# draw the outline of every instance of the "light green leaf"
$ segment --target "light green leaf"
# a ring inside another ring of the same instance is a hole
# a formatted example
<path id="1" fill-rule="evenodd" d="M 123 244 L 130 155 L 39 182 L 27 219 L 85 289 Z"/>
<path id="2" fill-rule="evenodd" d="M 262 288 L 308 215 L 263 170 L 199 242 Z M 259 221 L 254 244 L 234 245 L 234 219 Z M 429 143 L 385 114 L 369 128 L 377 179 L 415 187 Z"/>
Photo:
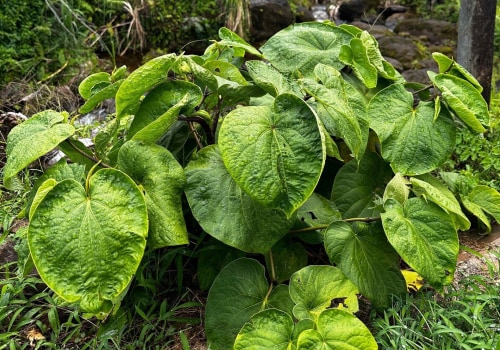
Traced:
<path id="1" fill-rule="evenodd" d="M 378 79 L 377 69 L 370 61 L 366 48 L 362 40 L 358 38 L 353 38 L 348 45 L 342 45 L 340 49 L 339 58 L 341 62 L 351 67 L 356 77 L 362 81 L 367 88 L 373 88 L 377 86 L 377 77 Z"/>
<path id="2" fill-rule="evenodd" d="M 404 175 L 416 175 L 426 173 L 437 168 L 451 156 L 455 143 L 455 132 L 456 128 L 453 121 L 446 108 L 442 108 L 438 119 L 434 121 L 434 102 L 420 102 L 416 108 L 413 107 L 414 100 L 412 94 L 406 90 L 402 84 L 393 84 L 377 93 L 369 103 L 368 108 L 369 124 L 379 137 L 381 144 L 383 158 L 391 163 L 393 170 Z"/>
<path id="3" fill-rule="evenodd" d="M 116 94 L 116 108 L 117 118 L 120 119 L 128 115 L 135 115 L 139 107 L 141 101 L 141 97 L 147 92 L 162 82 L 167 81 L 167 75 L 170 70 L 178 58 L 175 54 L 169 54 L 155 58 L 146 63 L 130 74 L 121 85 Z"/>
<path id="4" fill-rule="evenodd" d="M 201 90 L 197 85 L 183 81 L 170 81 L 159 85 L 149 92 L 141 103 L 139 108 L 131 124 L 127 137 L 130 139 L 140 132 L 144 136 L 148 134 L 161 135 L 176 121 L 179 113 L 184 113 L 189 114 L 201 103 L 203 96 Z"/>
<path id="5" fill-rule="evenodd" d="M 8 135 L 6 149 L 7 161 L 3 170 L 3 177 L 4 185 L 7 189 L 11 189 L 9 183 L 21 170 L 40 157 L 44 155 L 56 147 L 67 138 L 74 134 L 75 130 L 73 126 L 65 123 L 67 117 L 63 114 L 49 109 L 38 113 L 22 123 L 13 128 Z"/>
<path id="6" fill-rule="evenodd" d="M 439 74 L 435 75 L 430 75 L 431 80 L 441 92 L 444 100 L 461 120 L 473 130 L 480 133 L 486 131 L 483 126 L 489 126 L 490 122 L 489 113 L 487 104 L 481 94 L 472 84 L 467 81 L 449 74 Z"/>
<path id="7" fill-rule="evenodd" d="M 404 206 L 390 198 L 384 205 L 386 212 L 381 214 L 383 226 L 389 241 L 406 263 L 417 272 L 428 282 L 435 287 L 439 287 L 450 284 L 453 280 L 459 248 L 458 236 L 453 222 L 448 214 L 438 206 L 421 198 L 410 198 L 405 202 Z"/>
<path id="8" fill-rule="evenodd" d="M 118 170 L 110 169 L 103 169 L 96 172 L 88 181 L 88 189 L 73 179 L 63 180 L 47 193 L 36 209 L 31 220 L 28 233 L 29 247 L 36 267 L 44 282 L 60 296 L 67 301 L 79 304 L 82 311 L 94 314 L 108 313 L 116 300 L 129 284 L 142 258 L 145 249 L 148 226 L 146 203 L 140 190 L 128 176 Z"/>
<path id="9" fill-rule="evenodd" d="M 187 65 L 187 68 L 184 69 L 184 73 L 190 73 L 194 76 L 196 81 L 201 82 L 202 85 L 206 85 L 211 91 L 216 91 L 218 87 L 218 83 L 216 78 L 212 72 L 202 66 L 204 63 L 200 56 L 181 56 L 182 63 L 178 63 L 183 65 Z M 197 62 L 197 60 L 198 59 L 201 61 Z"/>
<path id="10" fill-rule="evenodd" d="M 399 173 L 396 173 L 392 179 L 390 180 L 385 189 L 383 197 L 383 202 L 391 198 L 396 200 L 402 204 L 408 199 L 409 195 L 409 190 L 408 186 L 409 182 Z"/>
<path id="11" fill-rule="evenodd" d="M 304 101 L 291 94 L 284 94 L 277 97 L 272 108 L 267 106 L 253 106 L 237 108 L 229 113 L 224 119 L 219 134 L 219 144 L 224 162 L 229 172 L 239 186 L 254 199 L 266 206 L 280 208 L 290 217 L 295 210 L 302 205 L 313 192 L 323 168 L 325 157 L 324 139 L 319 129 L 317 116 Z"/>
<path id="12" fill-rule="evenodd" d="M 500 222 L 500 193 L 494 189 L 483 185 L 479 185 L 474 188 L 466 197 L 469 201 L 478 205 L 485 211 L 489 214 L 494 217 L 497 222 Z"/>
<path id="13" fill-rule="evenodd" d="M 463 212 L 458 201 L 452 192 L 436 178 L 435 178 L 428 174 L 424 174 L 416 178 L 411 178 L 410 181 L 413 187 L 413 192 L 419 196 L 423 197 L 425 199 L 430 200 L 452 215 L 452 217 L 457 229 L 464 231 L 470 229 L 471 223 Z"/>
<path id="14" fill-rule="evenodd" d="M 292 274 L 290 281 L 289 288 L 291 297 L 296 305 L 293 310 L 294 316 L 298 319 L 311 319 L 316 321 L 319 315 L 326 309 L 333 307 L 337 307 L 345 309 L 353 313 L 358 311 L 358 302 L 357 297 L 358 289 L 344 274 L 341 270 L 333 266 L 321 265 L 310 265 Z"/>
<path id="15" fill-rule="evenodd" d="M 439 73 L 445 73 L 453 75 L 457 77 L 465 80 L 472 84 L 480 93 L 484 89 L 474 76 L 467 71 L 464 67 L 459 64 L 454 60 L 443 54 L 438 52 L 433 52 L 432 55 L 433 59 L 438 63 L 439 69 Z"/>
<path id="16" fill-rule="evenodd" d="M 298 209 L 297 214 L 297 220 L 306 224 L 306 227 L 314 227 L 318 226 L 327 225 L 333 221 L 341 219 L 341 214 L 337 208 L 335 207 L 334 203 L 327 199 L 316 193 L 313 193 L 311 197 Z"/>
<path id="17" fill-rule="evenodd" d="M 323 312 L 319 317 L 317 326 L 317 330 L 306 330 L 299 335 L 297 350 L 377 350 L 378 346 L 369 329 L 358 319 L 353 315 L 348 312 L 337 309 L 330 309 Z"/>
<path id="18" fill-rule="evenodd" d="M 317 101 L 317 107 L 318 115 L 329 133 L 343 139 L 352 152 L 354 157 L 359 158 L 364 152 L 367 144 L 369 127 L 365 121 L 366 117 L 366 106 L 364 98 L 355 88 L 343 79 L 340 73 L 336 69 L 319 63 L 314 70 L 316 75 L 324 84 L 319 84 L 314 81 L 307 79 L 302 80 L 305 91 Z"/>
<path id="19" fill-rule="evenodd" d="M 206 146 L 198 153 L 198 157 L 190 162 L 185 170 L 187 181 L 185 190 L 188 202 L 194 216 L 205 231 L 222 242 L 247 252 L 255 252 L 266 253 L 287 232 L 291 225 L 284 214 L 280 211 L 264 207 L 240 189 L 226 170 L 217 146 Z"/>
<path id="20" fill-rule="evenodd" d="M 28 217 L 31 222 L 31 220 L 35 211 L 39 204 L 44 198 L 46 194 L 54 188 L 58 181 L 52 178 L 49 178 L 39 185 L 34 196 L 28 212 L 29 213 Z"/>
<path id="21" fill-rule="evenodd" d="M 214 350 L 225 350 L 234 343 L 238 333 L 244 324 L 250 320 L 251 316 L 265 309 L 264 303 L 269 287 L 264 274 L 264 267 L 254 259 L 242 258 L 234 261 L 225 266 L 215 280 L 209 292 L 206 305 L 205 320 L 205 331 L 210 348 Z"/>
<path id="22" fill-rule="evenodd" d="M 370 64 L 374 66 L 379 74 L 383 77 L 387 79 L 394 80 L 402 80 L 401 76 L 394 68 L 391 64 L 384 59 L 379 49 L 377 40 L 371 35 L 366 31 L 362 31 L 359 35 L 359 37 L 362 42 L 364 48 L 366 48 L 366 51 Z"/>
<path id="23" fill-rule="evenodd" d="M 299 97 L 303 97 L 298 85 L 295 80 L 290 79 L 275 68 L 262 61 L 251 60 L 246 62 L 246 65 L 248 69 L 248 73 L 255 83 L 269 94 L 274 97 L 283 93 L 291 93 Z"/>
<path id="24" fill-rule="evenodd" d="M 243 49 L 247 52 L 253 55 L 258 57 L 262 57 L 262 54 L 258 50 L 248 43 L 235 33 L 227 28 L 223 27 L 220 28 L 218 33 L 221 40 L 219 43 L 222 45 L 225 45 L 234 47 L 238 47 Z"/>
<path id="25" fill-rule="evenodd" d="M 219 86 L 230 84 L 249 85 L 248 81 L 242 75 L 237 67 L 230 63 L 222 61 L 209 61 L 205 63 L 204 67 L 217 77 L 221 78 L 223 79 L 218 79 L 219 83 Z"/>
<path id="26" fill-rule="evenodd" d="M 90 75 L 83 80 L 79 85 L 78 90 L 80 95 L 86 100 L 87 100 L 94 94 L 98 91 L 97 87 L 104 87 L 109 85 L 112 83 L 110 74 L 106 72 L 99 72 Z"/>
<path id="27" fill-rule="evenodd" d="M 475 216 L 486 226 L 488 232 L 492 231 L 491 230 L 491 225 L 490 220 L 486 214 L 483 210 L 481 206 L 475 203 L 470 201 L 467 197 L 463 197 L 465 198 L 462 198 L 462 202 L 465 208 L 471 213 Z"/>
<path id="28" fill-rule="evenodd" d="M 186 180 L 183 169 L 169 151 L 160 146 L 132 140 L 125 143 L 121 148 L 118 155 L 118 167 L 125 172 L 140 185 L 144 192 L 149 220 L 149 226 L 148 245 L 153 248 L 158 248 L 168 246 L 187 244 L 188 240 L 186 226 L 184 221 L 181 198 Z"/>
<path id="29" fill-rule="evenodd" d="M 341 168 L 335 177 L 332 190 L 331 199 L 342 214 L 343 218 L 379 216 L 379 210 L 376 208 L 375 201 L 377 197 L 381 198 L 386 184 L 391 178 L 393 174 L 388 164 L 375 153 L 369 152 L 360 160 L 359 167 L 354 159 Z"/>
<path id="30" fill-rule="evenodd" d="M 293 319 L 286 313 L 280 310 L 274 309 L 267 309 L 252 316 L 251 321 L 245 324 L 238 334 L 234 344 L 234 350 L 288 350 L 293 343 L 292 336 L 294 325 Z"/>
<path id="31" fill-rule="evenodd" d="M 90 96 L 85 103 L 79 110 L 79 113 L 84 114 L 91 112 L 97 105 L 107 99 L 114 98 L 121 84 L 123 83 L 124 79 L 115 82 L 107 86 L 95 93 Z"/>
<path id="32" fill-rule="evenodd" d="M 268 40 L 261 48 L 266 59 L 270 61 L 272 65 L 282 72 L 297 73 L 305 77 L 314 78 L 313 70 L 317 63 L 322 63 L 331 66 L 339 70 L 343 68 L 344 64 L 340 62 L 339 57 L 340 47 L 344 44 L 348 44 L 353 35 L 341 28 L 324 23 L 314 22 L 309 22 L 305 23 L 298 23 L 280 31 Z"/>
<path id="33" fill-rule="evenodd" d="M 332 223 L 325 232 L 325 248 L 331 262 L 341 269 L 348 278 L 356 284 L 360 292 L 370 300 L 375 307 L 386 307 L 390 305 L 393 295 L 403 295 L 406 291 L 406 284 L 399 267 L 399 256 L 389 244 L 380 224 L 356 224 L 350 225 L 342 221 Z"/>

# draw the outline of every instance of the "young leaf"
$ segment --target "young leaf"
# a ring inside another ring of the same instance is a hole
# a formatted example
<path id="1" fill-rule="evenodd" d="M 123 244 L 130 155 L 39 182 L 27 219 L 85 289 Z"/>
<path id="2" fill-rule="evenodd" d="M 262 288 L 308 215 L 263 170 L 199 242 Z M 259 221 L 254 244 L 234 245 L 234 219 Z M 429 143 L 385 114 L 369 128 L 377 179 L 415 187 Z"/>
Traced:
<path id="1" fill-rule="evenodd" d="M 358 38 L 353 38 L 348 45 L 343 45 L 340 50 L 339 57 L 342 63 L 351 66 L 356 77 L 361 80 L 366 87 L 373 88 L 377 86 L 377 78 L 378 76 L 376 67 L 371 63 L 365 46 L 362 40 Z"/>
<path id="2" fill-rule="evenodd" d="M 346 349 L 353 350 L 377 350 L 378 346 L 370 331 L 364 324 L 364 323 L 348 312 L 337 309 L 332 309 L 323 311 L 318 319 L 317 329 L 312 329 L 306 330 L 299 335 L 297 346 L 299 350 L 317 350 L 315 349 L 330 350 Z"/>
<path id="3" fill-rule="evenodd" d="M 114 98 L 120 86 L 124 81 L 123 79 L 115 82 L 107 86 L 95 93 L 90 96 L 85 103 L 79 110 L 79 113 L 84 114 L 91 112 L 97 105 L 107 99 Z"/>
<path id="4" fill-rule="evenodd" d="M 294 316 L 298 319 L 311 319 L 315 322 L 319 315 L 325 310 L 332 307 L 338 307 L 343 308 L 352 313 L 358 311 L 358 302 L 357 298 L 358 288 L 345 276 L 341 270 L 335 267 L 326 265 L 310 265 L 292 274 L 290 281 L 289 288 L 291 297 L 296 305 L 293 310 Z M 333 306 L 331 302 L 337 300 Z"/>
<path id="5" fill-rule="evenodd" d="M 145 64 L 130 74 L 120 86 L 116 94 L 116 108 L 117 118 L 120 119 L 128 115 L 135 115 L 139 107 L 143 95 L 157 85 L 167 80 L 167 74 L 171 69 L 177 59 L 176 54 L 169 54 L 155 58 Z"/>
<path id="6" fill-rule="evenodd" d="M 420 198 L 409 198 L 404 205 L 390 198 L 384 205 L 386 212 L 381 214 L 383 226 L 389 241 L 399 254 L 410 267 L 417 272 L 428 282 L 435 287 L 439 287 L 450 284 L 453 280 L 459 248 L 458 236 L 453 222 L 448 214 L 437 205 Z"/>
<path id="7" fill-rule="evenodd" d="M 332 66 L 338 70 L 342 69 L 344 65 L 338 58 L 341 45 L 349 43 L 353 36 L 348 32 L 341 28 L 324 23 L 314 22 L 297 23 L 279 32 L 269 39 L 261 48 L 266 59 L 275 67 L 282 72 L 295 73 L 300 73 L 303 77 L 314 78 L 314 68 L 316 64 L 321 63 Z"/>
<path id="8" fill-rule="evenodd" d="M 78 88 L 79 94 L 86 100 L 87 100 L 98 91 L 97 87 L 101 87 L 110 85 L 112 83 L 110 74 L 106 72 L 99 72 L 91 75 L 85 78 L 80 84 Z"/>
<path id="9" fill-rule="evenodd" d="M 223 27 L 219 29 L 219 36 L 221 40 L 218 44 L 224 45 L 241 48 L 247 52 L 253 55 L 258 57 L 262 57 L 262 54 L 255 48 L 249 44 L 239 36 L 227 28 Z"/>
<path id="10" fill-rule="evenodd" d="M 467 71 L 464 67 L 459 64 L 454 60 L 443 54 L 435 51 L 432 55 L 433 59 L 438 63 L 439 69 L 439 73 L 447 73 L 449 74 L 465 80 L 472 84 L 479 92 L 482 92 L 483 88 L 474 76 Z"/>
<path id="11" fill-rule="evenodd" d="M 324 164 L 325 156 L 324 138 L 319 129 L 317 117 L 306 103 L 294 95 L 284 94 L 276 98 L 273 107 L 262 106 L 258 107 L 253 106 L 238 108 L 230 112 L 224 119 L 219 134 L 219 144 L 224 163 L 237 184 L 254 199 L 266 206 L 280 208 L 290 217 L 295 210 L 303 204 L 312 193 L 318 181 Z"/>
<path id="12" fill-rule="evenodd" d="M 399 268 L 399 257 L 387 240 L 379 224 L 375 225 L 360 224 L 352 226 L 342 221 L 332 223 L 325 232 L 325 248 L 331 262 L 341 269 L 348 278 L 356 284 L 363 295 L 370 299 L 375 307 L 384 307 L 389 306 L 393 295 L 402 295 L 406 290 L 405 282 Z"/>
<path id="13" fill-rule="evenodd" d="M 44 282 L 61 297 L 70 302 L 79 304 L 82 311 L 94 314 L 108 313 L 115 301 L 129 284 L 142 258 L 145 247 L 148 227 L 146 204 L 141 191 L 127 175 L 114 169 L 101 169 L 91 176 L 86 190 L 79 182 L 72 179 L 64 180 L 56 184 L 52 190 L 48 192 L 33 213 L 28 232 L 29 247 L 36 267 Z"/>
<path id="14" fill-rule="evenodd" d="M 391 198 L 396 200 L 402 204 L 408 199 L 409 195 L 408 181 L 399 173 L 396 173 L 392 179 L 390 180 L 385 189 L 383 197 L 383 202 Z"/>
<path id="15" fill-rule="evenodd" d="M 246 323 L 237 335 L 233 349 L 236 350 L 266 350 L 270 349 L 277 350 L 289 350 L 293 343 L 293 335 L 294 323 L 292 318 L 285 312 L 275 309 L 267 309 L 252 316 L 250 322 Z"/>
<path id="16" fill-rule="evenodd" d="M 254 252 L 267 253 L 272 246 L 287 232 L 291 224 L 281 211 L 264 207 L 240 189 L 226 170 L 217 146 L 213 145 L 204 148 L 197 154 L 197 158 L 191 161 L 185 169 L 187 184 L 185 190 L 188 202 L 195 217 L 205 231 L 222 242 L 247 252 Z"/>
<path id="17" fill-rule="evenodd" d="M 431 80 L 441 92 L 444 100 L 461 120 L 473 130 L 480 133 L 486 131 L 483 126 L 490 126 L 488 106 L 478 90 L 472 84 L 467 81 L 449 74 L 438 74 L 436 75 L 430 74 Z"/>
<path id="18" fill-rule="evenodd" d="M 118 167 L 125 172 L 143 188 L 146 202 L 149 220 L 149 226 L 148 245 L 153 248 L 157 248 L 176 245 L 187 244 L 188 240 L 186 227 L 183 216 L 181 196 L 183 192 L 185 181 L 185 176 L 182 168 L 168 150 L 160 146 L 132 140 L 125 143 L 121 148 L 118 155 Z"/>
<path id="19" fill-rule="evenodd" d="M 456 128 L 453 121 L 446 108 L 442 108 L 438 119 L 434 121 L 434 102 L 420 102 L 416 108 L 413 107 L 414 100 L 412 94 L 406 91 L 402 84 L 394 84 L 382 90 L 373 97 L 368 106 L 369 125 L 376 132 L 380 139 L 383 158 L 391 163 L 393 170 L 404 175 L 416 175 L 426 173 L 437 168 L 451 156 L 455 142 L 455 132 Z"/>
<path id="20" fill-rule="evenodd" d="M 13 128 L 8 135 L 6 149 L 7 161 L 3 170 L 3 176 L 4 186 L 8 189 L 12 189 L 10 182 L 21 170 L 40 157 L 44 155 L 56 147 L 75 132 L 74 127 L 64 122 L 66 118 L 64 114 L 51 110 L 47 110 L 38 113 L 22 123 Z"/>

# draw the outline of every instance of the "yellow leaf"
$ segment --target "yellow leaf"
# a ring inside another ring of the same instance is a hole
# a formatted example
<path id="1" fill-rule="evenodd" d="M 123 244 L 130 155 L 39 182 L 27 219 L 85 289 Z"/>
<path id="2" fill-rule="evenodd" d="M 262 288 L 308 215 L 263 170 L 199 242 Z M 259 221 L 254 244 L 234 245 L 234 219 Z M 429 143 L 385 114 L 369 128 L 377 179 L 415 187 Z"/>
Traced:
<path id="1" fill-rule="evenodd" d="M 402 273 L 406 282 L 408 292 L 409 291 L 417 291 L 424 285 L 424 281 L 423 279 L 417 272 L 408 270 L 401 270 Z"/>

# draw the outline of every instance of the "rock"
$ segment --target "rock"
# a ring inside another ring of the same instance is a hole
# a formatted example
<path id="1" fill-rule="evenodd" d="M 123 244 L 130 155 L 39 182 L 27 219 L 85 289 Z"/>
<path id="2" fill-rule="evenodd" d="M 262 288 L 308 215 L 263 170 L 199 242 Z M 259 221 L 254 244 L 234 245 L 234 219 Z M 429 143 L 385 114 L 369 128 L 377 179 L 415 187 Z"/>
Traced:
<path id="1" fill-rule="evenodd" d="M 404 37 L 398 36 L 387 36 L 379 39 L 378 41 L 380 50 L 383 56 L 391 57 L 397 60 L 402 63 L 404 69 L 411 69 L 416 61 L 423 59 L 423 54 L 420 50 L 418 46 L 412 39 Z"/>
<path id="2" fill-rule="evenodd" d="M 295 22 L 298 23 L 315 21 L 316 19 L 311 10 L 303 6 L 299 6 L 296 8 L 295 15 Z"/>
<path id="3" fill-rule="evenodd" d="M 412 17 L 415 16 L 410 13 L 396 13 L 386 18 L 385 22 L 385 26 L 390 30 L 394 30 L 397 25 L 402 21 Z"/>
<path id="4" fill-rule="evenodd" d="M 385 36 L 392 36 L 395 34 L 388 29 L 388 28 L 383 25 L 376 24 L 372 25 L 364 22 L 359 21 L 355 21 L 351 23 L 351 24 L 359 28 L 368 32 L 377 39 L 378 39 Z"/>
<path id="5" fill-rule="evenodd" d="M 251 35 L 253 42 L 260 42 L 269 38 L 279 31 L 287 27 L 293 23 L 295 19 L 290 6 L 287 0 L 250 0 L 250 9 L 252 22 Z"/>
<path id="6" fill-rule="evenodd" d="M 410 70 L 406 70 L 401 73 L 402 75 L 407 81 L 412 82 L 416 82 L 421 83 L 426 85 L 430 84 L 430 80 L 428 76 L 427 71 L 429 71 L 429 69 L 412 69 Z"/>
<path id="7" fill-rule="evenodd" d="M 457 41 L 457 28 L 456 24 L 450 22 L 439 20 L 406 19 L 399 22 L 394 29 L 394 33 L 408 33 L 413 36 L 419 37 L 426 36 L 428 43 L 439 45 Z"/>

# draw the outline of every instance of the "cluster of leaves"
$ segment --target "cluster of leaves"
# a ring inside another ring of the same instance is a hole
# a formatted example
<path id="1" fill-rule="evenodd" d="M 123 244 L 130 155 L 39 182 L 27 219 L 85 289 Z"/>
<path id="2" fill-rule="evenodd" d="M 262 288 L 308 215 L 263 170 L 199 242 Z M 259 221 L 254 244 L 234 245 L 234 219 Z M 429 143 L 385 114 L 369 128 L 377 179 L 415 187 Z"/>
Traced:
<path id="1" fill-rule="evenodd" d="M 92 315 L 104 317 L 119 306 L 146 250 L 190 243 L 185 216 L 193 217 L 197 228 L 214 238 L 199 254 L 200 284 L 211 286 L 206 307 L 206 333 L 212 349 L 226 349 L 230 343 L 240 350 L 257 343 L 264 350 L 272 344 L 309 349 L 325 343 L 330 348 L 376 349 L 376 344 L 368 329 L 353 315 L 358 309 L 357 293 L 366 296 L 376 308 L 388 306 L 392 296 L 406 293 L 406 283 L 400 268 L 401 259 L 437 289 L 453 280 L 459 245 L 457 231 L 469 229 L 471 224 L 462 207 L 489 226 L 490 216 L 500 220 L 500 193 L 486 186 L 478 186 L 456 198 L 451 189 L 457 180 L 450 175 L 441 179 L 432 175 L 452 154 L 459 124 L 481 134 L 489 124 L 489 113 L 478 83 L 462 66 L 442 54 L 434 54 L 440 73 L 429 73 L 433 86 L 409 83 L 383 58 L 373 36 L 353 26 L 322 23 L 301 23 L 280 31 L 257 50 L 228 29 L 220 28 L 219 37 L 201 56 L 168 54 L 151 60 L 125 78 L 125 67 L 87 77 L 78 88 L 86 102 L 79 111 L 86 114 L 107 98 L 115 98 L 116 114 L 94 138 L 94 148 L 88 149 L 74 137 L 76 131 L 66 113 L 44 110 L 10 131 L 3 185 L 11 189 L 20 170 L 56 146 L 73 161 L 62 161 L 46 171 L 32 189 L 24 214 L 29 220 L 28 238 L 30 258 L 24 263 L 33 264 L 46 284 L 64 299 Z M 325 251 L 331 264 L 308 266 L 307 248 L 312 245 Z M 246 52 L 258 59 L 244 61 Z"/>

